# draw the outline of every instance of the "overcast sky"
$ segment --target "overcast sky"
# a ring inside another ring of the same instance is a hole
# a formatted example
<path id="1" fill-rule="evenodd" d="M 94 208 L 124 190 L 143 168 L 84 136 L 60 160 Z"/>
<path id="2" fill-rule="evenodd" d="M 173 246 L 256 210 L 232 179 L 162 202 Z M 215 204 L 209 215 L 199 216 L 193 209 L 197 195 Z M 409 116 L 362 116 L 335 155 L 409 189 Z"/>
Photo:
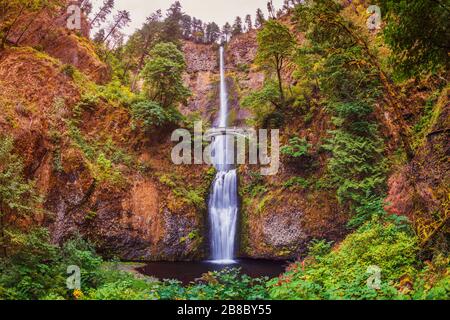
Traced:
<path id="1" fill-rule="evenodd" d="M 204 22 L 215 22 L 222 26 L 228 21 L 232 23 L 237 15 L 243 17 L 249 13 L 254 18 L 257 7 L 263 9 L 267 17 L 267 0 L 179 0 L 183 7 L 184 12 L 189 15 L 200 19 Z M 127 10 L 131 13 L 132 23 L 123 31 L 129 35 L 141 26 L 147 16 L 159 9 L 165 12 L 175 0 L 115 0 L 115 10 Z M 282 7 L 283 0 L 273 0 L 274 7 L 278 9 Z M 103 2 L 103 0 L 93 0 L 94 7 L 99 7 Z"/>

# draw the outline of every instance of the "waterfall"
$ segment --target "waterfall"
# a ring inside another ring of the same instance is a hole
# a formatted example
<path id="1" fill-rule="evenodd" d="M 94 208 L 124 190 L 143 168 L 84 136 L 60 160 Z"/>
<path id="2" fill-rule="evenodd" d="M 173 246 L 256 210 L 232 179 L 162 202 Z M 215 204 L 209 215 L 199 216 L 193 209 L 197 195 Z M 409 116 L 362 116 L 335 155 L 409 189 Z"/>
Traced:
<path id="1" fill-rule="evenodd" d="M 211 230 L 211 244 L 212 258 L 214 262 L 223 264 L 232 263 L 235 256 L 235 245 L 237 225 L 238 207 L 237 178 L 236 170 L 233 165 L 235 159 L 230 159 L 230 155 L 232 156 L 234 152 L 227 152 L 233 144 L 232 137 L 223 135 L 215 138 L 212 148 L 212 161 L 218 172 L 214 181 L 210 196 L 209 205 L 209 215 Z M 218 121 L 218 127 L 223 128 L 227 127 L 228 109 L 228 99 L 225 75 L 224 49 L 221 45 L 220 52 L 220 113 Z"/>

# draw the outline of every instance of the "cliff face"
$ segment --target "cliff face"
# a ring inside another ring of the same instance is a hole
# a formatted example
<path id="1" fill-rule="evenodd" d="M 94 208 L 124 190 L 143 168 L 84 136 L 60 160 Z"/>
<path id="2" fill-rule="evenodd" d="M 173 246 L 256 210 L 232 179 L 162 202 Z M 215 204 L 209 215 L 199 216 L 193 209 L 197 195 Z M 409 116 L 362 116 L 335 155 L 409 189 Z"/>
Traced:
<path id="1" fill-rule="evenodd" d="M 86 83 L 91 76 L 90 70 L 82 70 L 86 79 L 68 72 L 65 59 L 56 54 L 51 56 L 55 49 L 49 45 L 45 53 L 29 48 L 9 49 L 2 53 L 0 60 L 1 101 L 5 111 L 0 118 L 1 133 L 12 133 L 24 159 L 28 176 L 36 180 L 37 186 L 44 199 L 43 205 L 47 212 L 46 218 L 36 217 L 36 222 L 49 226 L 55 242 L 60 242 L 75 232 L 80 232 L 90 238 L 104 254 L 133 260 L 178 259 L 192 259 L 207 257 L 207 220 L 206 203 L 213 174 L 209 168 L 201 166 L 174 166 L 169 158 L 172 145 L 169 139 L 170 131 L 145 134 L 133 131 L 129 113 L 124 106 L 104 98 L 94 103 L 86 101 Z M 321 228 L 340 234 L 326 223 L 334 224 L 335 208 L 327 204 L 309 203 L 306 199 L 311 194 L 284 191 L 274 187 L 266 194 L 251 196 L 243 194 L 242 254 L 254 257 L 293 257 L 301 246 L 313 237 L 322 235 Z M 182 111 L 187 115 L 197 115 L 205 121 L 213 124 L 219 107 L 219 86 L 218 47 L 186 42 L 184 47 L 188 68 L 185 79 L 194 95 Z M 227 48 L 227 81 L 230 99 L 230 116 L 234 125 L 244 126 L 251 115 L 250 111 L 241 108 L 239 102 L 243 94 L 259 88 L 263 83 L 264 75 L 253 63 L 256 52 L 255 32 L 232 39 Z M 121 177 L 118 182 L 113 179 L 98 180 L 101 153 L 112 162 L 113 176 L 117 172 Z M 243 167 L 240 187 L 246 190 L 253 169 Z M 313 221 L 323 221 L 319 226 L 312 226 Z"/>
<path id="2" fill-rule="evenodd" d="M 101 61 L 87 37 L 89 36 L 90 28 L 89 24 L 85 17 L 81 15 L 81 30 L 74 30 L 72 31 L 67 28 L 67 21 L 68 15 L 65 11 L 59 13 L 49 9 L 43 9 L 39 13 L 27 14 L 22 15 L 10 32 L 7 40 L 12 44 L 23 46 L 31 47 L 44 52 L 66 64 L 71 64 L 86 74 L 91 81 L 104 84 L 110 80 L 110 71 L 107 65 Z"/>
<path id="3" fill-rule="evenodd" d="M 12 135 L 15 141 L 16 151 L 23 157 L 27 176 L 36 181 L 37 188 L 42 197 L 46 216 L 36 216 L 34 222 L 49 226 L 54 242 L 60 242 L 75 232 L 80 232 L 93 241 L 102 253 L 126 259 L 139 260 L 165 259 L 170 260 L 194 259 L 204 256 L 204 243 L 206 207 L 205 201 L 211 181 L 209 168 L 197 167 L 173 166 L 170 157 L 170 130 L 146 133 L 137 131 L 132 127 L 129 111 L 125 105 L 101 94 L 97 97 L 91 96 L 94 92 L 109 91 L 108 87 L 98 86 L 88 80 L 89 74 L 74 73 L 58 59 L 30 48 L 10 48 L 0 54 L 0 101 L 2 112 L 0 116 L 0 135 Z"/>
<path id="4" fill-rule="evenodd" d="M 345 225 L 347 217 L 338 210 L 338 205 L 332 194 L 312 185 L 304 187 L 293 187 L 286 184 L 294 175 L 305 180 L 318 181 L 323 174 L 327 156 L 321 154 L 319 150 L 314 150 L 314 170 L 305 169 L 291 164 L 287 160 L 282 158 L 279 171 L 275 176 L 260 177 L 260 167 L 247 165 L 240 168 L 241 222 L 241 238 L 240 249 L 243 256 L 258 258 L 278 259 L 295 258 L 307 250 L 307 244 L 313 239 L 327 239 L 336 241 L 341 239 L 346 233 Z M 245 127 L 253 117 L 252 112 L 241 107 L 239 103 L 240 99 L 251 92 L 259 89 L 263 86 L 265 74 L 255 63 L 257 49 L 256 30 L 233 38 L 227 46 L 227 63 L 229 76 L 235 84 L 236 92 L 231 92 L 238 95 L 237 103 L 232 105 L 237 111 L 236 124 Z M 311 114 L 311 119 L 307 122 L 300 116 L 293 116 L 284 126 L 280 127 L 280 141 L 282 145 L 286 143 L 293 133 L 306 137 L 314 145 L 319 145 L 322 138 L 327 135 L 327 131 L 330 127 L 329 117 L 318 109 Z M 283 77 L 290 82 L 291 74 L 288 70 Z"/>
<path id="5" fill-rule="evenodd" d="M 174 166 L 169 156 L 173 145 L 170 139 L 171 127 L 143 133 L 134 128 L 127 105 L 121 97 L 109 98 L 115 90 L 110 84 L 102 86 L 109 78 L 108 68 L 96 55 L 91 44 L 81 35 L 65 31 L 60 23 L 44 48 L 31 48 L 36 40 L 25 34 L 20 42 L 21 47 L 7 49 L 0 53 L 0 133 L 14 136 L 17 151 L 24 159 L 27 177 L 36 180 L 36 185 L 44 200 L 45 216 L 36 216 L 34 222 L 49 226 L 54 242 L 60 242 L 75 232 L 80 232 L 92 240 L 102 253 L 130 260 L 181 260 L 207 258 L 207 199 L 214 172 L 207 166 Z M 311 102 L 308 117 L 293 114 L 280 130 L 282 146 L 294 135 L 307 138 L 313 147 L 307 164 L 293 163 L 283 157 L 278 175 L 261 177 L 258 166 L 243 166 L 239 168 L 241 204 L 241 256 L 277 259 L 295 258 L 304 253 L 309 242 L 314 238 L 340 241 L 348 231 L 345 226 L 349 216 L 339 207 L 334 193 L 321 185 L 329 155 L 318 147 L 333 127 L 330 117 L 321 107 Z M 448 90 L 439 96 L 439 107 L 433 114 L 433 124 L 422 142 L 424 149 L 411 164 L 393 167 L 389 182 L 388 211 L 422 221 L 429 226 L 432 212 L 448 208 L 448 156 Z M 180 106 L 185 115 L 213 124 L 219 108 L 219 75 L 218 46 L 185 42 L 183 47 L 188 67 L 184 80 L 194 94 L 186 106 Z M 253 115 L 239 104 L 243 96 L 262 87 L 266 75 L 254 63 L 257 50 L 256 30 L 233 38 L 226 48 L 227 70 L 231 125 L 247 127 Z M 417 208 L 411 207 L 414 183 L 419 193 L 423 216 L 417 216 Z M 44 28 L 45 20 L 38 18 L 36 27 Z M 77 66 L 82 73 L 75 72 L 66 64 Z M 11 42 L 18 38 L 16 31 L 11 34 Z M 445 222 L 444 218 L 435 221 L 435 226 Z M 290 82 L 291 75 L 288 71 L 284 76 Z M 385 115 L 379 110 L 380 119 Z"/>

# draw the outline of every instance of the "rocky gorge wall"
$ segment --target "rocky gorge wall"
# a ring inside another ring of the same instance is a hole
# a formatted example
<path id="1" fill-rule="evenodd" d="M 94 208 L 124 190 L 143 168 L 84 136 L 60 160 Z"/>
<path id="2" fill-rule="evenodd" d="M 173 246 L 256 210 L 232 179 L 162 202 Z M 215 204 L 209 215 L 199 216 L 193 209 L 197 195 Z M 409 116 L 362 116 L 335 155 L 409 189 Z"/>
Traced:
<path id="1" fill-rule="evenodd" d="M 62 27 L 54 31 L 52 40 L 43 48 L 33 48 L 35 39 L 25 35 L 19 47 L 7 49 L 0 53 L 0 134 L 10 135 L 15 139 L 16 151 L 23 157 L 27 176 L 35 181 L 43 200 L 45 214 L 38 214 L 28 223 L 48 226 L 56 243 L 78 232 L 90 239 L 105 256 L 115 256 L 127 260 L 183 260 L 202 259 L 208 256 L 207 198 L 215 170 L 205 166 L 174 166 L 169 156 L 173 145 L 170 139 L 171 128 L 145 133 L 134 129 L 127 105 L 101 94 L 92 98 L 92 91 L 108 92 L 109 70 L 96 54 L 92 44 L 82 35 L 64 31 Z M 286 144 L 292 136 L 305 137 L 312 146 L 310 162 L 307 166 L 292 163 L 283 156 L 278 175 L 262 177 L 257 166 L 241 166 L 239 170 L 241 206 L 240 255 L 246 257 L 276 259 L 294 259 L 306 252 L 308 243 L 315 238 L 338 242 L 349 232 L 346 226 L 348 216 L 339 205 L 334 193 L 321 185 L 329 155 L 319 147 L 333 126 L 329 115 L 313 101 L 308 104 L 309 115 L 292 115 L 281 129 L 281 145 Z M 440 210 L 447 205 L 448 165 L 443 160 L 448 152 L 448 92 L 443 92 L 440 98 L 440 106 L 431 132 L 424 141 L 425 151 L 417 156 L 411 167 L 393 168 L 390 174 L 388 196 L 390 212 L 416 219 L 411 199 L 411 176 L 418 176 L 424 211 Z M 218 46 L 184 42 L 183 47 L 188 67 L 184 79 L 193 94 L 187 105 L 179 107 L 188 118 L 201 119 L 210 125 L 214 123 L 219 106 Z M 262 87 L 266 75 L 254 64 L 257 50 L 256 30 L 233 38 L 226 48 L 227 78 L 230 100 L 230 124 L 243 127 L 252 125 L 253 112 L 242 107 L 240 102 L 245 95 Z M 73 73 L 69 65 L 73 65 L 81 71 Z M 293 81 L 288 71 L 284 76 L 289 81 Z M 427 163 L 433 163 L 433 170 L 427 170 Z M 13 31 L 11 41 L 17 35 Z"/>
<path id="2" fill-rule="evenodd" d="M 12 134 L 24 159 L 28 176 L 36 181 L 37 186 L 44 199 L 43 206 L 47 214 L 36 218 L 36 222 L 49 226 L 54 241 L 59 243 L 77 231 L 89 238 L 103 254 L 129 260 L 184 260 L 205 258 L 208 254 L 207 210 L 206 205 L 213 174 L 210 168 L 202 166 L 174 166 L 170 159 L 171 144 L 168 133 L 156 132 L 152 138 L 133 131 L 130 125 L 130 117 L 125 108 L 106 99 L 82 108 L 85 90 L 65 69 L 73 61 L 59 55 L 54 47 L 48 46 L 43 53 L 29 47 L 5 50 L 0 57 L 0 73 L 3 107 L 6 112 L 0 118 L 1 132 Z M 250 257 L 279 258 L 294 258 L 312 237 L 341 235 L 330 225 L 336 225 L 336 209 L 322 197 L 324 203 L 305 200 L 317 196 L 307 193 L 289 192 L 278 187 L 270 179 L 264 183 L 268 189 L 267 193 L 252 195 L 242 192 L 242 237 L 241 255 Z M 188 67 L 184 80 L 194 94 L 187 105 L 180 107 L 183 113 L 213 125 L 219 105 L 218 46 L 186 42 L 183 47 Z M 239 105 L 243 95 L 262 86 L 265 75 L 254 64 L 256 52 L 256 31 L 235 38 L 227 45 L 227 81 L 230 99 L 230 116 L 232 125 L 247 126 L 252 113 Z M 100 153 L 110 159 L 116 157 L 128 158 L 113 161 L 113 167 L 122 177 L 119 183 L 97 181 L 95 169 Z M 62 39 L 76 37 L 79 41 L 66 43 L 74 53 L 92 52 L 93 48 L 81 36 L 64 33 Z M 102 68 L 79 69 L 90 80 L 104 79 L 108 72 Z M 251 181 L 252 168 L 242 167 L 241 172 L 241 190 L 246 190 Z M 69 124 L 76 114 L 81 120 L 75 131 Z M 107 144 L 125 154 L 119 156 L 110 150 L 104 150 Z M 91 156 L 88 145 L 96 145 L 97 150 Z M 282 181 L 289 171 L 272 179 Z M 102 63 L 94 54 L 89 59 L 98 59 L 92 66 Z M 59 47 L 60 41 L 56 41 L 55 47 Z M 17 91 L 19 82 L 21 90 Z"/>

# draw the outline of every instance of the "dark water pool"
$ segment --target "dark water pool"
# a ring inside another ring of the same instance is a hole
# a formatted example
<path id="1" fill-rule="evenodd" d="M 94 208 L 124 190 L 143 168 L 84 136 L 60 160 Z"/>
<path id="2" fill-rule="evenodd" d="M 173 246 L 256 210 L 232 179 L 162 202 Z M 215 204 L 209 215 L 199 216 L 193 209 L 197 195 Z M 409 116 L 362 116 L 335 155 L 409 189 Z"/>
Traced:
<path id="1" fill-rule="evenodd" d="M 219 271 L 225 268 L 241 268 L 241 273 L 246 274 L 252 277 L 256 277 L 267 276 L 271 278 L 275 277 L 284 272 L 289 262 L 283 261 L 260 260 L 248 259 L 239 259 L 232 263 L 221 264 L 209 261 L 191 262 L 155 262 L 149 263 L 145 266 L 137 269 L 137 271 L 145 275 L 154 277 L 160 279 L 176 279 L 180 281 L 184 284 L 187 284 L 202 276 L 202 274 L 212 271 Z"/>

